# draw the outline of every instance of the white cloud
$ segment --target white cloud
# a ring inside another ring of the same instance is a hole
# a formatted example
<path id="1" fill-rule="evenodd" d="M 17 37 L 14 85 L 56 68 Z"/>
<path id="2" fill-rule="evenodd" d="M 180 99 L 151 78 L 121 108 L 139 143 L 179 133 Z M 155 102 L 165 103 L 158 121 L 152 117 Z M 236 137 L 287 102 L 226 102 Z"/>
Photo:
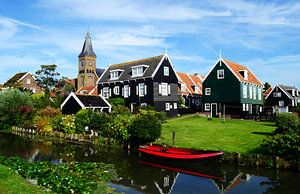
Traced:
<path id="1" fill-rule="evenodd" d="M 173 21 L 194 20 L 201 19 L 205 17 L 225 17 L 233 14 L 228 10 L 222 11 L 212 11 L 196 8 L 183 3 L 161 2 L 157 1 L 127 0 L 117 1 L 119 0 L 104 1 L 92 0 L 88 1 L 76 0 L 55 0 L 49 1 L 45 0 L 41 0 L 39 5 L 48 9 L 52 9 L 61 13 L 63 13 L 70 17 L 89 18 L 99 19 L 120 20 L 132 20 L 136 21 L 155 20 L 169 20 Z"/>

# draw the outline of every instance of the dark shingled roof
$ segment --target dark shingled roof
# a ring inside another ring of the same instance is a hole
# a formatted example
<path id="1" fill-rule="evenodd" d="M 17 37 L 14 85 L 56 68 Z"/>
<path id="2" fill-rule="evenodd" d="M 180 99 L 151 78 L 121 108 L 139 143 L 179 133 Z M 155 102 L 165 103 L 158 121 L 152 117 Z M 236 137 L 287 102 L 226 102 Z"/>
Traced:
<path id="1" fill-rule="evenodd" d="M 22 73 L 18 73 L 16 74 L 5 83 L 4 84 L 3 86 L 11 86 L 17 82 L 18 80 L 19 82 L 19 79 L 23 77 L 27 72 L 20 72 Z"/>
<path id="2" fill-rule="evenodd" d="M 81 53 L 80 52 L 79 57 L 90 56 L 96 57 L 96 55 L 93 50 L 91 39 L 90 34 L 88 31 L 85 38 L 85 40 Z"/>
<path id="3" fill-rule="evenodd" d="M 98 96 L 94 95 L 96 96 L 86 95 L 76 95 L 80 101 L 84 104 L 85 107 L 110 107 L 110 105 L 104 101 L 102 97 Z"/>
<path id="4" fill-rule="evenodd" d="M 289 90 L 296 89 L 294 90 L 298 89 L 294 86 L 278 85 L 285 90 Z"/>
<path id="5" fill-rule="evenodd" d="M 96 71 L 97 76 L 100 77 L 102 77 L 100 76 L 104 73 L 105 69 L 97 68 Z"/>
<path id="6" fill-rule="evenodd" d="M 147 77 L 151 77 L 156 68 L 164 56 L 165 55 L 158 55 L 160 56 L 156 56 L 148 58 L 138 60 L 129 62 L 126 62 L 118 64 L 114 64 L 110 65 L 104 74 L 101 78 L 99 82 L 109 82 L 110 80 L 110 71 L 113 70 L 119 69 L 124 70 L 118 80 L 110 81 L 113 82 L 118 81 L 122 81 L 140 78 Z M 137 65 L 145 65 L 149 66 L 144 73 L 144 75 L 140 77 L 132 78 L 132 71 L 131 67 L 135 66 L 139 66 Z"/>

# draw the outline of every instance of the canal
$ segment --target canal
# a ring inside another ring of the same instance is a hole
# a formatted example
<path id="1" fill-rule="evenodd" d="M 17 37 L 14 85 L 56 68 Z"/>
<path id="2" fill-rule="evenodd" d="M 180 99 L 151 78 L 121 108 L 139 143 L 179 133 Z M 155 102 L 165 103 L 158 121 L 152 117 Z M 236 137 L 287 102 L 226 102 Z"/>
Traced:
<path id="1" fill-rule="evenodd" d="M 50 161 L 54 163 L 77 161 L 83 162 L 90 161 L 109 163 L 114 165 L 117 171 L 119 178 L 109 183 L 113 187 L 119 192 L 134 194 L 141 193 L 153 194 L 170 193 L 174 194 L 189 193 L 207 193 L 211 194 L 226 193 L 250 193 L 272 193 L 296 194 L 300 193 L 300 173 L 293 171 L 279 169 L 279 170 L 260 168 L 244 167 L 229 165 L 223 165 L 217 164 L 213 161 L 205 163 L 179 163 L 159 161 L 151 159 L 140 157 L 138 153 L 123 151 L 115 148 L 101 147 L 96 147 L 90 144 L 77 144 L 69 142 L 60 142 L 42 141 L 37 139 L 33 136 L 22 137 L 18 135 L 0 132 L 0 155 L 7 156 L 19 156 L 32 162 L 37 161 Z"/>

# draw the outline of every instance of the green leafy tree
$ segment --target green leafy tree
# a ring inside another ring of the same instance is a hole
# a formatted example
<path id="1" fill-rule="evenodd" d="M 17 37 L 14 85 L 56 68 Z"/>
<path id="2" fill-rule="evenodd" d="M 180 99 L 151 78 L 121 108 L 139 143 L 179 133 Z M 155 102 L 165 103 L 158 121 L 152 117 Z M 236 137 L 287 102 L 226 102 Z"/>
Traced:
<path id="1" fill-rule="evenodd" d="M 10 127 L 11 126 L 22 123 L 24 114 L 28 114 L 31 110 L 32 103 L 30 95 L 28 92 L 21 92 L 20 90 L 16 89 L 10 89 L 6 91 L 1 93 L 0 94 L 0 125 L 1 129 Z"/>
<path id="2" fill-rule="evenodd" d="M 185 98 L 183 96 L 179 96 L 178 99 L 178 107 L 181 108 L 186 108 L 185 102 Z"/>
<path id="3" fill-rule="evenodd" d="M 57 76 L 61 75 L 57 72 L 56 71 L 57 65 L 53 64 L 51 65 L 41 65 L 41 69 L 37 71 L 36 72 L 36 77 L 38 82 L 45 90 L 46 95 L 49 95 L 50 92 L 53 87 L 54 87 L 58 80 L 57 77 Z"/>
<path id="4" fill-rule="evenodd" d="M 263 90 L 265 91 L 269 89 L 270 87 L 271 89 L 271 85 L 267 82 L 266 83 L 265 81 Z"/>

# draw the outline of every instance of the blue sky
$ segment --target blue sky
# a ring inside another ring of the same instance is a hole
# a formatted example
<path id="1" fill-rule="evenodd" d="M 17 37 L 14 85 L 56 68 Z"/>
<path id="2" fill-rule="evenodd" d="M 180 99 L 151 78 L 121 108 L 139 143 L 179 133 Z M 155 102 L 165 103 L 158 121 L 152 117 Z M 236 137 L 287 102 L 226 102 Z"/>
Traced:
<path id="1" fill-rule="evenodd" d="M 0 0 L 0 83 L 4 82 L 15 73 L 23 71 L 35 72 L 41 64 L 57 64 L 59 72 L 64 76 L 72 78 L 77 76 L 77 67 L 78 55 L 81 51 L 85 35 L 88 29 L 91 33 L 94 50 L 97 55 L 97 68 L 106 68 L 109 63 L 118 63 L 163 54 L 167 50 L 176 70 L 181 72 L 206 74 L 218 58 L 221 49 L 223 58 L 248 66 L 258 77 L 263 82 L 269 81 L 273 86 L 278 83 L 300 87 L 300 1 L 248 1 L 236 0 L 226 1 L 196 0 L 192 1 L 172 0 L 91 0 L 87 1 L 83 0 Z"/>

